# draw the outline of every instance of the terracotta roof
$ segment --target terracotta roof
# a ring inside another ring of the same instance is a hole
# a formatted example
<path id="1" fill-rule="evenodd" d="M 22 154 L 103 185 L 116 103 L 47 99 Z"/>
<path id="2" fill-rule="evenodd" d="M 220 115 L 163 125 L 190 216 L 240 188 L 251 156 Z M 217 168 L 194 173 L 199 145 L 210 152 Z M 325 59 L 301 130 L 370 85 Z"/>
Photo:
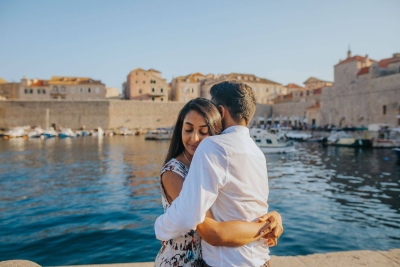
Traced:
<path id="1" fill-rule="evenodd" d="M 319 104 L 321 103 L 317 103 L 317 104 L 310 107 L 306 108 L 307 110 L 310 109 L 319 109 L 321 105 Z"/>
<path id="2" fill-rule="evenodd" d="M 384 59 L 380 61 L 378 62 L 380 63 L 378 63 L 381 68 L 387 68 L 390 63 L 394 63 L 400 61 L 400 57 L 394 57 L 390 58 Z"/>
<path id="3" fill-rule="evenodd" d="M 332 82 L 319 79 L 320 78 L 313 77 L 311 77 L 307 79 L 304 83 L 304 84 L 308 82 L 308 81 L 312 79 L 323 82 L 332 83 Z"/>
<path id="4" fill-rule="evenodd" d="M 341 61 L 337 64 L 336 65 L 336 66 L 342 64 L 354 61 L 358 61 L 362 62 L 365 61 L 366 57 L 358 56 L 360 55 L 355 55 L 355 56 L 347 58 L 346 59 Z M 372 61 L 376 61 L 371 59 L 370 59 Z"/>
<path id="5" fill-rule="evenodd" d="M 198 72 L 195 73 L 191 75 L 196 76 L 200 76 L 204 77 L 204 75 Z"/>
<path id="6" fill-rule="evenodd" d="M 244 74 L 236 73 L 232 73 L 228 75 L 226 79 L 229 80 L 237 80 L 241 82 L 249 82 L 264 83 L 280 85 L 282 84 L 264 78 L 260 78 L 252 74 Z M 240 76 L 240 80 L 239 78 Z"/>
<path id="7" fill-rule="evenodd" d="M 7 81 L 1 78 L 0 79 L 0 84 L 3 83 L 7 83 Z"/>
<path id="8" fill-rule="evenodd" d="M 33 80 L 33 82 L 28 86 L 31 87 L 39 87 L 48 86 L 48 82 L 50 81 L 47 80 Z"/>
<path id="9" fill-rule="evenodd" d="M 357 75 L 357 76 L 362 75 L 370 73 L 369 72 L 370 67 L 363 67 L 365 68 L 361 68 Z"/>
<path id="10" fill-rule="evenodd" d="M 70 77 L 56 76 L 52 76 L 52 78 L 48 81 L 50 85 L 51 84 L 85 84 L 89 83 L 100 84 L 102 83 L 98 80 L 94 80 L 90 78 L 84 77 Z"/>
<path id="11" fill-rule="evenodd" d="M 302 87 L 296 84 L 292 83 L 289 84 L 284 87 L 287 87 L 289 89 L 304 89 L 304 87 Z"/>
<path id="12" fill-rule="evenodd" d="M 161 73 L 161 72 L 157 70 L 150 68 L 152 69 L 147 70 L 150 71 Z"/>

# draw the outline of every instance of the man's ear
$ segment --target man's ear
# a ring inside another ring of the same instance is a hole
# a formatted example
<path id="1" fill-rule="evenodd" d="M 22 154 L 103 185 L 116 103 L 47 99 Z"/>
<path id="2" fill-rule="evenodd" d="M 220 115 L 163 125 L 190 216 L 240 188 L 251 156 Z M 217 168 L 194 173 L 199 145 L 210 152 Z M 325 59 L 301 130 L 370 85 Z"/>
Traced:
<path id="1" fill-rule="evenodd" d="M 218 109 L 220 112 L 222 120 L 225 116 L 226 109 L 221 105 L 218 105 Z"/>

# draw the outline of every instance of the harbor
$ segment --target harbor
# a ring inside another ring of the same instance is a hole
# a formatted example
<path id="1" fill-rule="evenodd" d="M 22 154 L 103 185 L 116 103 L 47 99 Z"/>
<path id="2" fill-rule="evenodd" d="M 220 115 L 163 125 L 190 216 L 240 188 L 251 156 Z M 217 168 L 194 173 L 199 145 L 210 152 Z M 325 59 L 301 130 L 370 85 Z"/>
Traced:
<path id="1" fill-rule="evenodd" d="M 0 139 L 0 174 L 3 193 L 0 197 L 0 209 L 4 215 L 0 223 L 1 244 L 0 249 L 0 260 L 21 259 L 29 260 L 44 266 L 106 264 L 142 262 L 153 262 L 160 247 L 159 241 L 155 239 L 153 225 L 156 218 L 163 212 L 160 199 L 158 174 L 169 144 L 168 140 L 161 141 L 145 140 L 144 135 L 116 136 L 102 138 L 90 136 L 71 138 L 12 138 L 8 140 Z M 391 149 L 377 149 L 325 146 L 317 142 L 294 142 L 296 152 L 283 154 L 266 154 L 270 191 L 269 201 L 270 209 L 279 211 L 284 219 L 285 232 L 280 239 L 278 246 L 271 249 L 271 256 L 299 256 L 319 253 L 323 254 L 359 250 L 387 250 L 399 248 L 400 208 L 400 193 L 399 189 L 400 163 Z"/>

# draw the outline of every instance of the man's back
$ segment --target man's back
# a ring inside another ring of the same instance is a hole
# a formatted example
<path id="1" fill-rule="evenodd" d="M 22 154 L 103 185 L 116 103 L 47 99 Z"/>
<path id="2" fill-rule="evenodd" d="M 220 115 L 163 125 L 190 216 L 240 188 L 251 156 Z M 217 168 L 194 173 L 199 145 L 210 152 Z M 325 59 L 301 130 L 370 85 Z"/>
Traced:
<path id="1" fill-rule="evenodd" d="M 225 130 L 222 135 L 210 137 L 204 144 L 202 150 L 207 153 L 207 149 L 212 154 L 220 158 L 218 162 L 225 171 L 225 177 L 219 177 L 221 183 L 216 200 L 211 207 L 211 211 L 216 221 L 229 221 L 233 220 L 250 221 L 257 221 L 258 217 L 268 212 L 268 206 L 267 202 L 269 189 L 265 156 L 250 137 L 248 128 L 241 126 L 234 126 Z M 203 240 L 202 244 L 204 260 L 211 266 L 260 266 L 269 259 L 269 251 L 267 246 L 264 246 L 264 241 L 257 241 L 242 247 L 235 248 L 229 247 L 214 247 Z"/>

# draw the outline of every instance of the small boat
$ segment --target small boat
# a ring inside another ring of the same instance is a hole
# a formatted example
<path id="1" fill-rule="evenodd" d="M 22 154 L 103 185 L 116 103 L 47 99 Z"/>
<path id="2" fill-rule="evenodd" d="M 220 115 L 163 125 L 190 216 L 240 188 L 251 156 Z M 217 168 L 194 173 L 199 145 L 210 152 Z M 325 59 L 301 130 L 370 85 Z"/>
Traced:
<path id="1" fill-rule="evenodd" d="M 278 136 L 270 133 L 265 130 L 259 129 L 252 129 L 250 132 L 251 137 L 263 153 L 267 154 L 272 153 L 291 153 L 296 151 L 296 150 L 292 141 L 288 141 L 284 138 L 278 138 Z"/>
<path id="2" fill-rule="evenodd" d="M 330 136 L 328 138 L 324 139 L 323 144 L 326 145 L 345 147 L 371 148 L 372 146 L 372 142 L 370 138 L 362 137 L 356 137 L 347 133 L 343 131 L 332 131 Z"/>
<path id="3" fill-rule="evenodd" d="M 15 127 L 8 130 L 8 131 L 4 133 L 4 137 L 11 138 L 23 137 L 26 136 L 25 132 L 23 127 Z"/>
<path id="4" fill-rule="evenodd" d="M 28 135 L 29 138 L 40 138 L 42 135 L 44 131 L 43 130 L 39 125 L 38 127 L 36 127 L 29 132 Z"/>
<path id="5" fill-rule="evenodd" d="M 75 132 L 77 136 L 89 136 L 90 135 L 90 131 L 84 130 L 79 130 Z"/>
<path id="6" fill-rule="evenodd" d="M 172 138 L 173 128 L 173 127 L 171 128 L 159 128 L 148 130 L 146 134 L 145 135 L 145 140 L 168 140 Z"/>
<path id="7" fill-rule="evenodd" d="M 116 134 L 122 135 L 124 136 L 129 135 L 133 135 L 133 132 L 128 129 L 124 127 L 120 127 L 116 132 Z"/>
<path id="8" fill-rule="evenodd" d="M 58 133 L 53 129 L 55 128 L 51 127 L 47 130 L 43 131 L 43 136 L 46 138 L 50 138 L 57 137 L 58 135 Z"/>
<path id="9" fill-rule="evenodd" d="M 395 129 L 397 128 L 389 129 L 391 128 L 387 128 L 385 129 L 381 129 L 377 132 L 375 134 L 374 138 L 372 138 L 372 144 L 374 148 L 400 148 L 400 132 Z"/>
<path id="10" fill-rule="evenodd" d="M 103 137 L 104 135 L 104 130 L 100 127 L 98 127 L 98 128 L 92 131 L 91 135 L 97 137 Z"/>
<path id="11" fill-rule="evenodd" d="M 63 138 L 68 138 L 68 137 L 72 138 L 77 136 L 77 134 L 73 132 L 70 128 L 64 128 L 66 129 L 62 129 L 61 133 L 58 136 L 58 137 Z"/>
<path id="12" fill-rule="evenodd" d="M 392 150 L 396 153 L 398 159 L 400 162 L 400 148 L 393 148 Z"/>
<path id="13" fill-rule="evenodd" d="M 313 137 L 312 136 L 310 133 L 300 132 L 288 132 L 287 134 L 286 132 L 286 137 L 289 139 L 297 141 L 305 141 Z"/>

